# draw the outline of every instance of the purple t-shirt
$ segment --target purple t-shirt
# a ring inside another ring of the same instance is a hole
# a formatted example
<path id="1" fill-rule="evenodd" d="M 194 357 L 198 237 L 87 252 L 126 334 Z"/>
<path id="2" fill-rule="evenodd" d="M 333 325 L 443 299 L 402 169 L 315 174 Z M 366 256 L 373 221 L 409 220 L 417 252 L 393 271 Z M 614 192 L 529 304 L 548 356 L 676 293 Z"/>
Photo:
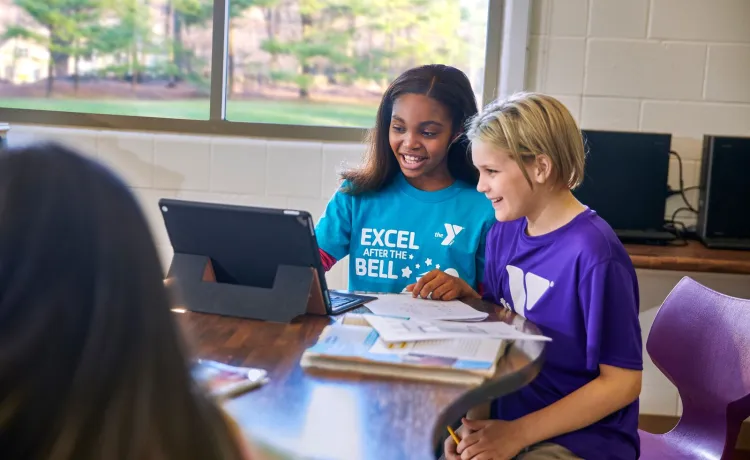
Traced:
<path id="1" fill-rule="evenodd" d="M 599 374 L 598 366 L 602 364 L 642 371 L 642 340 L 638 316 L 639 296 L 636 275 L 629 256 L 609 225 L 592 210 L 587 209 L 564 226 L 548 234 L 532 237 L 526 234 L 526 219 L 496 223 L 487 235 L 486 252 L 485 299 L 510 308 L 538 326 L 543 333 L 552 338 L 546 349 L 546 359 L 539 375 L 528 385 L 495 401 L 493 405 L 493 418 L 512 420 L 548 406 L 595 379 Z M 637 400 L 624 408 L 585 428 L 550 439 L 586 459 L 634 459 L 639 457 L 640 445 L 637 431 L 639 406 Z"/>

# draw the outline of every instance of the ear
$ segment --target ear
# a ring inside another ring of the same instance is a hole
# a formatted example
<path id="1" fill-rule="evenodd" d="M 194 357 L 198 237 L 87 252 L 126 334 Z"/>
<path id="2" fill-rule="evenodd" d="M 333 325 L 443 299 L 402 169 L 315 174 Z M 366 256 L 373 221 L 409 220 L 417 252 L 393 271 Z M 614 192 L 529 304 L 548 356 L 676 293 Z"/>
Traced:
<path id="1" fill-rule="evenodd" d="M 537 183 L 541 185 L 548 183 L 552 177 L 552 173 L 553 165 L 550 159 L 547 155 L 542 154 L 536 156 L 535 161 L 535 165 L 533 169 L 534 174 L 533 175 L 532 180 Z"/>
<path id="2" fill-rule="evenodd" d="M 464 134 L 464 130 L 460 130 L 458 131 L 452 135 L 451 139 L 448 145 L 448 149 L 449 148 Z"/>

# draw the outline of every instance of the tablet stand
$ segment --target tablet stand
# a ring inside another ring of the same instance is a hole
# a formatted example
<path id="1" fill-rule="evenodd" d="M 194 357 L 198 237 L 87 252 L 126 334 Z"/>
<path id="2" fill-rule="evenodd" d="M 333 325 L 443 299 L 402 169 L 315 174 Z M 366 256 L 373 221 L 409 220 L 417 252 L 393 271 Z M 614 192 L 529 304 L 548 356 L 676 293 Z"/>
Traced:
<path id="1" fill-rule="evenodd" d="M 178 290 L 179 305 L 192 311 L 276 322 L 288 323 L 298 316 L 307 313 L 323 315 L 327 314 L 317 274 L 312 267 L 279 265 L 272 289 L 216 282 L 213 266 L 210 258 L 206 256 L 174 253 L 168 277 Z"/>

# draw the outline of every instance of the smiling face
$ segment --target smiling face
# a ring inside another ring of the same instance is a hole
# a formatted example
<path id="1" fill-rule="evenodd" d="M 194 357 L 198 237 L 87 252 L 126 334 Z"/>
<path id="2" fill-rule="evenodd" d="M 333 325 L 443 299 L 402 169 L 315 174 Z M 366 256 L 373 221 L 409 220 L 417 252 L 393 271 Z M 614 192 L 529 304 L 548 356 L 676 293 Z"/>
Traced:
<path id="1" fill-rule="evenodd" d="M 441 104 L 430 97 L 418 94 L 404 94 L 397 98 L 393 105 L 389 134 L 389 143 L 403 173 L 412 185 L 423 190 L 438 189 L 451 184 L 452 180 L 447 165 L 448 148 L 453 136 L 451 118 L 447 109 Z"/>
<path id="2" fill-rule="evenodd" d="M 509 152 L 504 151 L 482 141 L 476 140 L 472 144 L 472 159 L 480 174 L 477 190 L 485 195 L 492 203 L 497 221 L 503 222 L 515 220 L 530 215 L 534 212 L 538 200 L 536 195 L 541 187 L 532 187 L 518 164 Z M 527 165 L 526 170 L 532 182 L 538 173 L 534 165 Z"/>

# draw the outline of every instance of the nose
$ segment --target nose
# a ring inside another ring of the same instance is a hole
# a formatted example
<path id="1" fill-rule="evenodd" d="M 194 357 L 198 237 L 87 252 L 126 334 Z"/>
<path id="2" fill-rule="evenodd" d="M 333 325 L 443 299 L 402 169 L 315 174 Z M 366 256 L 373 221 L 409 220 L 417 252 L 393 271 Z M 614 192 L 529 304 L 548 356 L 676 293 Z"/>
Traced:
<path id="1" fill-rule="evenodd" d="M 404 134 L 403 146 L 408 150 L 417 150 L 420 146 L 418 141 L 413 133 L 409 132 L 408 132 Z"/>
<path id="2" fill-rule="evenodd" d="M 476 187 L 478 192 L 485 194 L 489 191 L 489 188 L 484 176 L 485 175 L 480 173 L 479 179 Z"/>

